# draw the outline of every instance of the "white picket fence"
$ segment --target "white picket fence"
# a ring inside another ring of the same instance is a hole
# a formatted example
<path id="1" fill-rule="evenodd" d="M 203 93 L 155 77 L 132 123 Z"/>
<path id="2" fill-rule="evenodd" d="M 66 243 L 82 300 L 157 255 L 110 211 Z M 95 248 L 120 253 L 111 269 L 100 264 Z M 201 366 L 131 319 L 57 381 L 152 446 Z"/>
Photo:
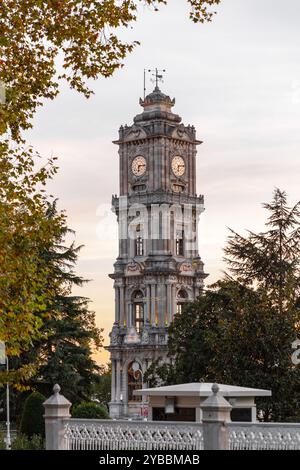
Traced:
<path id="1" fill-rule="evenodd" d="M 72 450 L 203 450 L 203 441 L 202 426 L 198 423 L 174 423 L 152 422 L 137 422 L 123 421 L 70 419 L 65 425 L 65 436 L 67 449 Z"/>
<path id="2" fill-rule="evenodd" d="M 104 420 L 90 420 L 70 419 L 65 425 L 66 448 L 70 450 L 204 450 L 203 433 L 203 425 L 199 423 L 143 422 L 116 421 Z M 229 434 L 229 450 L 300 450 L 300 424 L 268 423 L 227 423 Z"/>
<path id="3" fill-rule="evenodd" d="M 227 425 L 229 429 L 229 446 L 230 450 L 300 450 L 300 424 L 270 423 L 228 423 Z"/>

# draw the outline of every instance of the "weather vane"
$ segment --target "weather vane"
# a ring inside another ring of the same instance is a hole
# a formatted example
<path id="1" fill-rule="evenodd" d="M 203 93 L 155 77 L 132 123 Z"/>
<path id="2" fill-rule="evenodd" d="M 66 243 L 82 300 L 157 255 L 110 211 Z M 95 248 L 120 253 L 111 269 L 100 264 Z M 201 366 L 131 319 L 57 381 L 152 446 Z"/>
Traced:
<path id="1" fill-rule="evenodd" d="M 163 82 L 163 77 L 162 73 L 166 72 L 166 69 L 160 69 L 157 68 L 153 69 L 144 69 L 144 98 L 145 100 L 146 90 L 146 72 L 151 73 L 151 74 L 153 78 L 149 79 L 154 83 L 155 83 L 156 88 L 158 87 L 158 83 L 161 82 Z"/>

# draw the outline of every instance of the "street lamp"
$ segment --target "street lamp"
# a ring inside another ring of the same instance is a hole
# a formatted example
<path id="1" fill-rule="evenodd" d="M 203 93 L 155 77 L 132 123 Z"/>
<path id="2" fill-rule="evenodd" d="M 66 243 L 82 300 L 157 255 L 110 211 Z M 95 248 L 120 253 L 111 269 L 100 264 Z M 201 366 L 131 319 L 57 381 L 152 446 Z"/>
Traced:
<path id="1" fill-rule="evenodd" d="M 135 360 L 132 365 L 132 367 L 133 373 L 135 378 L 138 379 L 138 376 L 135 374 L 141 373 L 142 385 L 143 388 L 144 381 L 144 377 L 142 369 L 139 362 Z M 147 421 L 147 417 L 144 415 L 145 407 L 144 399 L 144 395 L 142 393 L 142 414 L 144 421 Z"/>
<path id="2" fill-rule="evenodd" d="M 9 384 L 7 381 L 6 388 L 6 450 L 10 450 L 11 448 L 11 444 L 10 423 L 10 395 Z M 0 342 L 0 365 L 2 365 L 6 366 L 6 371 L 8 374 L 9 370 L 9 362 L 7 354 L 6 356 L 5 343 L 1 341 Z"/>

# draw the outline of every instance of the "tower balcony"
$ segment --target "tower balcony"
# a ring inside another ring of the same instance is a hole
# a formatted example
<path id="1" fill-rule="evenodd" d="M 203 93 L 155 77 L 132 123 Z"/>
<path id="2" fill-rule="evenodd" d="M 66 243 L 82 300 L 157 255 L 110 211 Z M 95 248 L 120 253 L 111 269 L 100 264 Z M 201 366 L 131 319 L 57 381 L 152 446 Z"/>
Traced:
<path id="1" fill-rule="evenodd" d="M 125 202 L 127 197 L 127 208 L 134 204 L 138 204 L 148 206 L 154 204 L 171 204 L 182 205 L 187 204 L 195 206 L 204 206 L 204 195 L 198 195 L 192 196 L 180 193 L 177 194 L 173 192 L 169 191 L 155 191 L 155 192 L 140 194 L 135 194 L 126 196 L 122 196 Z M 118 213 L 120 206 L 120 198 L 116 195 L 112 195 L 112 206 L 114 211 Z M 126 207 L 123 206 L 124 210 Z"/>

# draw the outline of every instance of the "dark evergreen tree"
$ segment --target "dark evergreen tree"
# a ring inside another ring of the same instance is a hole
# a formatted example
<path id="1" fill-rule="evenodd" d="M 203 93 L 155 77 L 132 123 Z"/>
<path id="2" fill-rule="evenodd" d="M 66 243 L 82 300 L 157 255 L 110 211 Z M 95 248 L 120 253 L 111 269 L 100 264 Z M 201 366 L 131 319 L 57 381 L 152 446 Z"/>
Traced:
<path id="1" fill-rule="evenodd" d="M 37 392 L 34 392 L 29 395 L 25 401 L 22 416 L 20 428 L 20 432 L 30 438 L 35 435 L 39 435 L 44 437 L 45 433 L 45 425 L 43 416 L 44 412 L 43 402 L 47 399 L 43 395 Z"/>
<path id="2" fill-rule="evenodd" d="M 48 289 L 55 292 L 54 300 L 46 306 L 45 311 L 37 315 L 43 315 L 43 325 L 41 338 L 33 343 L 32 348 L 24 353 L 18 360 L 24 364 L 29 363 L 38 363 L 37 373 L 31 379 L 28 384 L 32 389 L 39 391 L 48 397 L 52 392 L 53 385 L 58 382 L 61 387 L 62 393 L 73 403 L 78 403 L 84 400 L 89 400 L 93 383 L 103 369 L 98 366 L 93 357 L 93 353 L 102 347 L 102 329 L 97 328 L 95 321 L 95 313 L 89 309 L 89 300 L 84 297 L 72 295 L 73 288 L 82 286 L 86 281 L 75 273 L 74 270 L 81 247 L 76 247 L 73 241 L 67 246 L 65 246 L 67 236 L 73 236 L 73 232 L 64 226 L 54 244 L 41 254 L 51 268 L 51 274 L 49 278 Z M 47 217 L 54 217 L 56 213 L 56 203 L 48 207 Z M 20 401 L 24 395 L 17 393 L 16 400 Z M 18 414 L 20 404 L 15 408 Z"/>

